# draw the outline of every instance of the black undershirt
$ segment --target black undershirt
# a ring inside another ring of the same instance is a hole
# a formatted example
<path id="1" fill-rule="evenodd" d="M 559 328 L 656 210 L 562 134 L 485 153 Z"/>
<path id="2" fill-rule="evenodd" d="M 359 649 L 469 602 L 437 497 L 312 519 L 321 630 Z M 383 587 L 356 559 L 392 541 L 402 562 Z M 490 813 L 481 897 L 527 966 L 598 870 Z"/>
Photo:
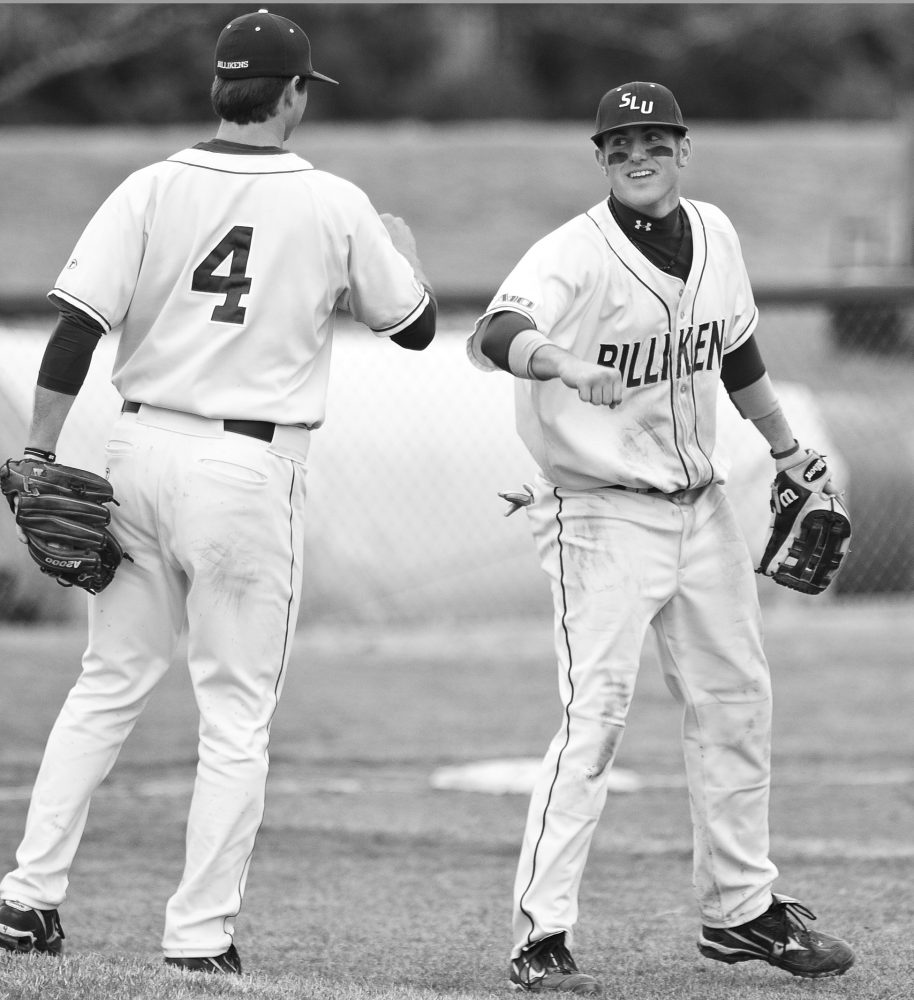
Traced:
<path id="1" fill-rule="evenodd" d="M 680 205 L 661 218 L 647 216 L 621 203 L 611 192 L 608 204 L 614 219 L 631 242 L 655 267 L 683 281 L 687 279 L 691 267 L 693 250 L 691 228 L 686 213 Z"/>

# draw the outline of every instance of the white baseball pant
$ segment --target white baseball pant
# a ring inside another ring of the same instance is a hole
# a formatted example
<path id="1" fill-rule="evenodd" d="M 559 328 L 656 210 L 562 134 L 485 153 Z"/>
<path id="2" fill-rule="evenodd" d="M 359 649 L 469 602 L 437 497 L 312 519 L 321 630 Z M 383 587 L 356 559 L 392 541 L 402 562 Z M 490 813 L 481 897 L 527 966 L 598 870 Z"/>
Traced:
<path id="1" fill-rule="evenodd" d="M 606 777 L 622 738 L 648 626 L 655 630 L 665 682 L 683 708 L 682 739 L 694 835 L 693 881 L 702 923 L 712 927 L 731 926 L 754 918 L 767 908 L 777 870 L 768 857 L 771 703 L 769 668 L 762 648 L 760 611 L 750 555 L 722 487 L 713 485 L 670 498 L 611 489 L 575 491 L 554 487 L 538 476 L 534 503 L 526 508 L 544 569 L 550 578 L 555 610 L 555 642 L 563 720 L 547 751 L 532 794 L 515 881 L 513 958 L 536 940 L 564 930 L 569 947 L 578 915 L 579 888 L 596 825 L 607 797 Z"/>
<path id="2" fill-rule="evenodd" d="M 0 882 L 0 895 L 43 909 L 57 908 L 66 897 L 69 871 L 84 829 L 93 792 L 109 772 L 152 691 L 171 664 L 181 632 L 186 626 L 188 667 L 199 712 L 198 767 L 187 824 L 185 868 L 181 882 L 167 905 L 162 945 L 166 955 L 184 957 L 221 954 L 231 945 L 257 832 L 263 817 L 270 726 L 284 682 L 301 596 L 307 430 L 277 427 L 272 443 L 224 431 L 220 421 L 144 406 L 138 414 L 121 414 L 106 448 L 111 481 L 120 506 L 113 509 L 112 530 L 135 562 L 123 562 L 109 588 L 89 599 L 89 635 L 80 675 L 54 724 L 35 785 L 15 869 Z"/>

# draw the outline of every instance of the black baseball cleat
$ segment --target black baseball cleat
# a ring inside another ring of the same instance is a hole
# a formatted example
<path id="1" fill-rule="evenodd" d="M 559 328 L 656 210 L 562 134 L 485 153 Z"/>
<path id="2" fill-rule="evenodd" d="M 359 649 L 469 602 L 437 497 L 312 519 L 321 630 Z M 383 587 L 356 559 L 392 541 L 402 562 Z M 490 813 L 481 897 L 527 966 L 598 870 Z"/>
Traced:
<path id="1" fill-rule="evenodd" d="M 537 942 L 524 950 L 519 957 L 512 960 L 510 972 L 510 985 L 513 989 L 534 992 L 558 991 L 587 995 L 601 995 L 603 991 L 602 985 L 592 976 L 580 972 L 565 944 L 565 932 L 559 932 Z"/>
<path id="2" fill-rule="evenodd" d="M 64 935 L 56 908 L 44 910 L 33 908 L 14 900 L 1 900 L 0 905 L 0 947 L 10 952 L 21 953 L 37 952 L 56 956 L 61 954 Z"/>
<path id="3" fill-rule="evenodd" d="M 698 949 L 703 956 L 730 964 L 753 960 L 765 961 L 796 976 L 813 979 L 843 975 L 854 963 L 855 956 L 849 945 L 839 938 L 807 929 L 802 918 L 816 920 L 815 915 L 794 898 L 774 893 L 773 902 L 765 912 L 753 920 L 731 928 L 702 928 Z"/>
<path id="4" fill-rule="evenodd" d="M 231 945 L 227 951 L 219 955 L 213 956 L 191 957 L 175 957 L 167 956 L 163 959 L 166 965 L 179 968 L 189 972 L 200 972 L 226 974 L 241 974 L 242 970 L 240 957 L 234 945 Z"/>

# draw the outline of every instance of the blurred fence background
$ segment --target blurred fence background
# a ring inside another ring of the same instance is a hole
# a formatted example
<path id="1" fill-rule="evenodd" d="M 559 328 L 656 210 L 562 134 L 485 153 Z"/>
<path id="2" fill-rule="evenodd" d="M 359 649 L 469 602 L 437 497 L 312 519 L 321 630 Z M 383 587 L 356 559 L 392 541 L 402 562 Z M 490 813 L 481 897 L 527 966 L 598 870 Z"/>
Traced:
<path id="1" fill-rule="evenodd" d="M 720 205 L 736 225 L 761 311 L 758 339 L 789 416 L 806 442 L 829 453 L 845 478 L 856 530 L 852 550 L 836 586 L 823 598 L 806 598 L 758 580 L 763 599 L 806 603 L 909 597 L 914 591 L 914 256 L 912 252 L 914 5 L 847 5 L 315 4 L 270 7 L 300 21 L 312 36 L 316 65 L 345 83 L 313 94 L 305 122 L 289 143 L 297 153 L 363 187 L 378 208 L 407 219 L 442 305 L 439 337 L 422 355 L 400 351 L 346 321 L 338 326 L 327 423 L 313 438 L 304 616 L 345 621 L 486 617 L 499 614 L 548 614 L 551 603 L 522 514 L 506 519 L 496 491 L 519 486 L 534 470 L 514 432 L 511 378 L 473 370 L 464 356 L 464 339 L 502 277 L 534 239 L 606 196 L 588 136 L 600 94 L 625 79 L 660 79 L 678 95 L 695 143 L 683 194 Z M 127 173 L 215 132 L 206 108 L 212 42 L 225 20 L 249 7 L 218 4 L 6 4 L 0 15 L 0 459 L 22 450 L 38 362 L 55 316 L 43 300 L 91 212 Z M 80 614 L 82 598 L 37 575 L 7 518 L 0 518 L 0 619 L 58 619 Z M 767 527 L 767 484 L 772 469 L 762 439 L 722 401 L 720 446 L 732 457 L 731 492 L 752 549 L 757 549 Z M 120 404 L 108 380 L 115 335 L 103 341 L 61 441 L 60 461 L 102 468 L 104 435 Z M 63 40 L 54 60 L 47 58 L 42 41 L 50 32 Z"/>
<path id="2" fill-rule="evenodd" d="M 406 621 L 469 619 L 548 612 L 550 601 L 523 515 L 506 518 L 497 492 L 529 482 L 534 466 L 514 434 L 512 380 L 504 374 L 481 374 L 466 361 L 464 344 L 476 312 L 444 310 L 437 341 L 422 355 L 401 351 L 351 323 L 342 323 L 336 342 L 327 424 L 314 434 L 311 464 L 304 614 L 309 620 Z M 795 290 L 761 290 L 759 339 L 788 415 L 805 442 L 829 454 L 847 491 L 855 528 L 852 552 L 832 590 L 820 599 L 786 592 L 759 577 L 762 598 L 816 605 L 831 600 L 897 597 L 914 593 L 914 520 L 910 501 L 914 470 L 914 290 L 888 303 L 859 289 L 856 299 L 815 288 Z M 767 487 L 772 467 L 761 438 L 721 397 L 721 447 L 732 461 L 730 493 L 753 552 L 759 554 L 768 522 Z M 81 613 L 82 599 L 39 576 L 13 535 L 11 517 L 0 519 L 0 618 L 67 618 Z M 0 351 L 6 363 L 0 382 L 1 447 L 14 453 L 23 439 L 35 371 L 47 337 L 47 324 L 8 322 L 0 334 Z M 107 378 L 115 344 L 113 337 L 100 346 L 88 383 L 78 398 L 59 448 L 60 461 L 104 470 L 104 436 L 120 404 Z M 23 376 L 14 381 L 5 376 L 10 369 Z"/>

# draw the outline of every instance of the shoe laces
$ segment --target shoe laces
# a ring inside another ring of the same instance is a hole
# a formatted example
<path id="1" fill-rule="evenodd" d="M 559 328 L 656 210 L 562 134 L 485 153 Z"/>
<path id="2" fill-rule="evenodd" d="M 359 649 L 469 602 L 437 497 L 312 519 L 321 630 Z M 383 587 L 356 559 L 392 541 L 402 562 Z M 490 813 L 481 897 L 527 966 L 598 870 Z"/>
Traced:
<path id="1" fill-rule="evenodd" d="M 554 971 L 566 974 L 571 974 L 579 971 L 565 943 L 564 932 L 543 939 L 524 951 L 521 958 L 525 965 L 529 968 L 536 959 L 545 971 Z"/>
<path id="2" fill-rule="evenodd" d="M 801 940 L 809 938 L 810 932 L 804 920 L 817 920 L 815 914 L 800 902 L 790 897 L 773 894 L 774 902 L 770 909 L 771 916 L 776 920 L 782 933 L 781 944 L 785 944 L 793 936 Z"/>
<path id="3" fill-rule="evenodd" d="M 46 924 L 46 938 L 51 939 L 54 935 L 54 931 L 63 940 L 65 937 L 57 910 L 52 910 L 48 916 Z"/>

